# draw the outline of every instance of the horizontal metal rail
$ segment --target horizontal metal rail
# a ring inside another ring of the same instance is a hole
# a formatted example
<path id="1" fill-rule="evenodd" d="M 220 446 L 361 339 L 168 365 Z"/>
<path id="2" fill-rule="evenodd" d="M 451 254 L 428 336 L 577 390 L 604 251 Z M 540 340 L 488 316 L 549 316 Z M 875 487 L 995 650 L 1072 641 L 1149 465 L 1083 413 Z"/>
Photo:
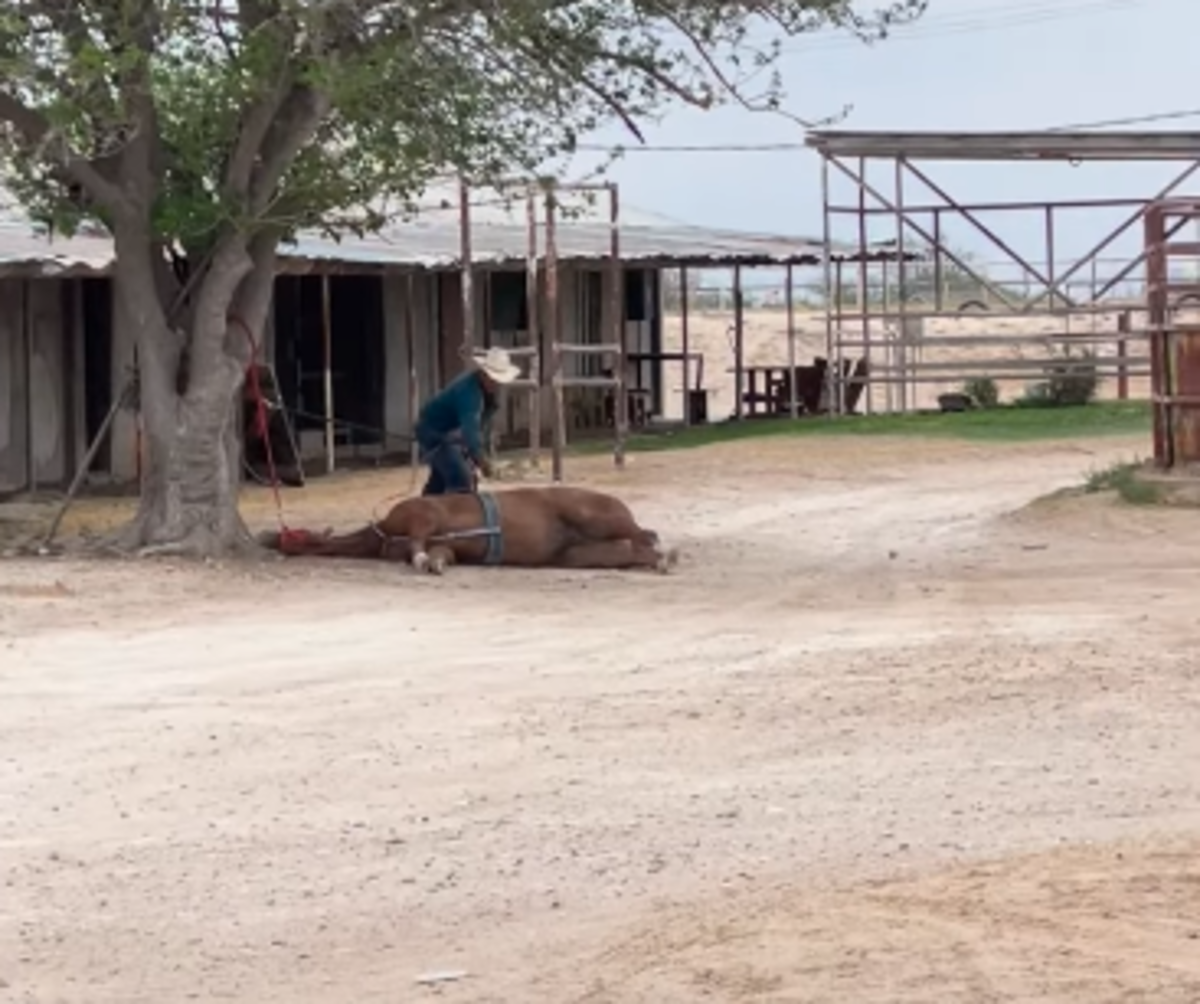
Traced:
<path id="1" fill-rule="evenodd" d="M 834 347 L 866 349 L 895 347 L 922 348 L 951 347 L 983 347 L 1003 345 L 1039 344 L 1050 342 L 1075 345 L 1149 342 L 1154 333 L 1150 328 L 1140 332 L 1095 334 L 1054 332 L 1041 335 L 935 336 L 905 337 L 898 332 L 894 337 L 883 337 L 867 340 L 860 338 L 834 340 Z"/>
<path id="2" fill-rule="evenodd" d="M 552 386 L 559 387 L 618 387 L 623 382 L 615 377 L 577 376 L 556 376 L 552 377 Z"/>
<path id="3" fill-rule="evenodd" d="M 924 375 L 890 375 L 890 371 L 884 374 L 872 376 L 871 383 L 877 385 L 900 384 L 951 384 L 956 382 L 956 377 L 971 375 L 962 373 L 949 373 L 941 375 L 932 374 Z M 979 374 L 996 381 L 1029 381 L 1035 375 L 1028 372 L 1013 372 L 986 370 Z M 1149 366 L 1127 367 L 1119 375 L 1125 378 L 1149 378 L 1151 374 Z M 1110 378 L 1119 374 L 1098 371 L 1097 378 Z"/>
<path id="4" fill-rule="evenodd" d="M 560 353 L 571 355 L 590 355 L 619 354 L 621 350 L 621 345 L 612 343 L 591 344 L 571 343 L 558 343 L 557 348 Z"/>
<path id="5" fill-rule="evenodd" d="M 1080 317 L 1097 315 L 1146 312 L 1146 307 L 1115 303 L 1110 305 L 1098 304 L 1081 304 L 1056 310 L 1036 309 L 1025 310 L 1013 309 L 956 309 L 928 310 L 921 309 L 901 310 L 896 307 L 881 309 L 833 308 L 830 312 L 836 325 L 844 325 L 850 322 L 861 324 L 864 320 L 869 321 L 896 323 L 907 321 L 942 319 L 964 320 L 1007 319 L 1042 319 Z M 978 301 L 978 297 L 964 297 L 961 303 L 966 304 Z M 1200 287 L 1189 288 L 1200 296 Z"/>
<path id="6" fill-rule="evenodd" d="M 1051 367 L 1059 367 L 1058 372 L 1081 372 L 1092 371 L 1102 375 L 1111 372 L 1129 372 L 1132 368 L 1150 365 L 1150 358 L 1146 356 L 1126 357 L 1101 357 L 1082 360 L 1068 358 L 1064 359 L 1031 360 L 1025 359 L 963 360 L 954 361 L 913 363 L 907 367 L 883 365 L 874 366 L 867 379 L 873 382 L 879 375 L 893 372 L 900 373 L 940 372 L 952 374 L 967 371 L 983 371 L 991 375 L 991 369 L 1002 370 L 1023 371 L 1026 376 L 1040 371 L 1049 374 Z"/>

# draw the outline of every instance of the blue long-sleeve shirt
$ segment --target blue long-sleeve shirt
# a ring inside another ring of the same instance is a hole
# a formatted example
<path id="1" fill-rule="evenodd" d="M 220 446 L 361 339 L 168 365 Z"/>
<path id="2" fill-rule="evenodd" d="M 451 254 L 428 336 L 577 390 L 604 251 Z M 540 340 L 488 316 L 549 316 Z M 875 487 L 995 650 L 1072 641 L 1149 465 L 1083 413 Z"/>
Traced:
<path id="1" fill-rule="evenodd" d="M 415 433 L 418 440 L 430 449 L 434 444 L 455 431 L 460 431 L 469 454 L 473 460 L 480 461 L 484 456 L 483 440 L 495 411 L 495 402 L 486 395 L 477 372 L 467 371 L 457 377 L 438 393 L 427 401 L 420 412 Z"/>

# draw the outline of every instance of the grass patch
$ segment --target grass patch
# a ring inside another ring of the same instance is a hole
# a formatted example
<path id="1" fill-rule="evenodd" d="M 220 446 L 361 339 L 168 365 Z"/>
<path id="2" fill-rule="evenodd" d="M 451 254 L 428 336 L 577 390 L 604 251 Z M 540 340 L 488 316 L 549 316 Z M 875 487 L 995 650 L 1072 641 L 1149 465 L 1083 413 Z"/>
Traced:
<path id="1" fill-rule="evenodd" d="M 1157 486 L 1138 477 L 1138 472 L 1142 465 L 1138 462 L 1115 463 L 1107 468 L 1094 471 L 1089 475 L 1084 485 L 1084 492 L 1089 494 L 1110 491 L 1115 492 L 1123 502 L 1135 505 L 1153 505 L 1162 502 L 1162 494 Z"/>
<path id="2" fill-rule="evenodd" d="M 730 421 L 719 424 L 630 436 L 627 447 L 630 452 L 647 452 L 694 448 L 734 441 L 772 437 L 839 436 L 885 436 L 936 437 L 995 442 L 1013 442 L 1151 433 L 1151 406 L 1142 402 L 1104 402 L 1078 406 L 1046 407 L 1041 408 L 1008 406 L 957 413 L 944 413 L 804 418 L 794 421 L 789 418 Z M 573 447 L 573 453 L 596 453 L 611 450 L 611 440 L 581 442 Z"/>

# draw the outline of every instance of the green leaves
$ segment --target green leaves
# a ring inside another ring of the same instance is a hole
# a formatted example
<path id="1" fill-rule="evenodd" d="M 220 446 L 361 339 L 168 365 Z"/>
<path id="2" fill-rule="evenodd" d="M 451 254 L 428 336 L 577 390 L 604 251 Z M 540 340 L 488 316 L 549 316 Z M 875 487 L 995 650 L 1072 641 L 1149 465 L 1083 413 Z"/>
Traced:
<path id="1" fill-rule="evenodd" d="M 380 228 L 391 214 L 405 211 L 433 179 L 457 172 L 483 187 L 515 174 L 533 176 L 576 149 L 579 139 L 607 122 L 620 121 L 636 137 L 639 124 L 682 102 L 702 107 L 730 99 L 767 112 L 783 107 L 778 76 L 771 73 L 780 37 L 834 26 L 869 41 L 922 12 L 926 0 L 896 0 L 880 10 L 864 11 L 848 0 L 437 0 L 211 0 L 17 0 L 0 11 L 0 87 L 48 123 L 55 145 L 12 127 L 0 131 L 0 172 L 23 203 L 61 229 L 107 215 L 99 191 L 80 190 L 81 171 L 64 171 L 64 149 L 88 159 L 97 175 L 131 191 L 127 144 L 149 140 L 153 153 L 148 191 L 139 191 L 154 238 L 198 253 L 229 231 Z M 324 100 L 306 105 L 290 100 L 303 84 Z M 743 89 L 750 79 L 762 92 L 749 99 Z"/>

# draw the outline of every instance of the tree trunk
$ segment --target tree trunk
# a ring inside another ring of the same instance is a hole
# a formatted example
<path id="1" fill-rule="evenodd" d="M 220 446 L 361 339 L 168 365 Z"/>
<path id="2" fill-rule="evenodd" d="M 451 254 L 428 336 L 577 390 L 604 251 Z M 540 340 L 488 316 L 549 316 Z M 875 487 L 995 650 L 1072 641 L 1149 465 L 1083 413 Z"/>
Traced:
<path id="1" fill-rule="evenodd" d="M 177 400 L 174 420 L 162 425 L 145 421 L 145 460 L 138 513 L 125 538 L 126 545 L 156 553 L 174 553 L 200 557 L 216 557 L 253 550 L 255 544 L 237 509 L 240 480 L 240 445 L 232 401 L 236 388 L 226 387 L 226 393 L 197 399 L 188 394 Z"/>
<path id="2" fill-rule="evenodd" d="M 251 347 L 243 334 L 230 332 L 226 319 L 238 287 L 252 265 L 244 246 L 216 255 L 190 314 L 188 379 L 181 393 L 177 383 L 184 341 L 170 326 L 157 290 L 149 253 L 140 265 L 131 255 L 122 265 L 120 250 L 113 280 L 124 323 L 131 325 L 138 346 L 140 403 L 144 448 L 140 502 L 136 518 L 113 541 L 119 550 L 209 558 L 249 553 L 258 548 L 237 509 L 241 475 L 241 391 Z"/>
<path id="3" fill-rule="evenodd" d="M 120 536 L 121 549 L 204 557 L 215 557 L 252 551 L 256 546 L 238 511 L 241 446 L 239 433 L 241 370 L 232 360 L 217 380 L 210 376 L 200 388 L 194 385 L 182 396 L 172 393 L 168 408 L 142 408 L 144 455 L 139 509 L 133 522 Z M 143 400 L 149 396 L 147 383 L 172 384 L 174 375 L 155 374 L 143 364 L 141 374 Z"/>

